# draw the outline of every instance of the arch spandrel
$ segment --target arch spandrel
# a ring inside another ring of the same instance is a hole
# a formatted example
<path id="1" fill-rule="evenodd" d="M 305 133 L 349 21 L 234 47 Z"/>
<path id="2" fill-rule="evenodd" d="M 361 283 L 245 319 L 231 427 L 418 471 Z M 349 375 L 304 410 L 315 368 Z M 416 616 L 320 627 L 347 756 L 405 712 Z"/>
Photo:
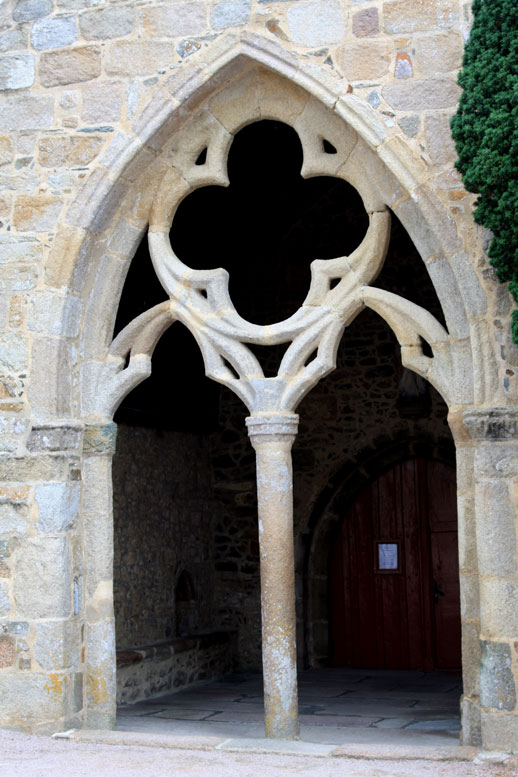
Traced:
<path id="1" fill-rule="evenodd" d="M 449 258 L 459 255 L 459 240 L 453 234 L 454 224 L 423 181 L 423 166 L 399 138 L 389 137 L 377 114 L 353 94 L 348 94 L 344 80 L 328 73 L 320 84 L 313 69 L 295 61 L 293 55 L 278 45 L 251 35 L 229 36 L 225 45 L 220 39 L 212 61 L 207 53 L 204 71 L 194 66 L 183 82 L 169 83 L 172 94 L 166 94 L 164 86 L 133 126 L 139 137 L 118 138 L 119 153 L 105 154 L 104 181 L 98 176 L 86 209 L 92 214 L 100 204 L 109 224 L 94 242 L 105 241 L 102 263 L 115 263 L 114 274 L 123 273 L 115 286 L 120 290 L 127 267 L 121 258 L 131 259 L 134 243 L 116 254 L 111 247 L 114 230 L 138 233 L 147 222 L 153 231 L 162 231 L 174 214 L 166 199 L 156 196 L 157 187 L 176 189 L 176 196 L 185 196 L 196 186 L 211 182 L 225 185 L 226 171 L 214 162 L 214 152 L 208 151 L 207 166 L 187 173 L 183 165 L 204 147 L 208 136 L 216 140 L 216 152 L 224 156 L 235 132 L 247 124 L 267 116 L 293 125 L 305 146 L 303 175 L 338 174 L 359 189 L 368 212 L 376 212 L 390 206 L 401 220 L 424 259 L 433 269 L 431 276 L 445 314 L 451 340 L 469 339 L 469 326 L 480 311 L 484 293 L 479 283 L 472 312 L 469 308 L 469 293 L 462 298 L 456 278 L 467 269 Z M 98 268 L 96 277 L 85 278 L 84 293 L 90 285 L 81 351 L 89 363 L 89 375 L 100 369 L 109 348 L 107 337 L 114 320 L 119 292 L 111 296 L 109 308 L 101 288 L 105 286 L 106 272 Z M 325 129 L 333 146 L 340 146 L 337 160 L 331 154 L 318 160 L 320 141 Z M 484 393 L 484 386 L 446 399 L 450 402 L 465 404 Z M 188 126 L 203 128 L 199 139 L 192 136 L 186 150 L 174 145 L 189 134 Z M 117 185 L 117 207 L 107 203 L 110 186 Z M 409 367 L 422 373 L 412 355 L 408 354 Z M 83 412 L 99 414 L 87 400 Z M 461 319 L 465 322 L 460 328 L 455 322 Z M 466 361 L 466 346 L 460 348 Z M 157 137 L 162 144 L 158 155 Z M 261 89 L 261 78 L 268 83 Z M 479 281 L 472 270 L 472 280 Z M 294 98 L 290 108 L 289 94 Z"/>

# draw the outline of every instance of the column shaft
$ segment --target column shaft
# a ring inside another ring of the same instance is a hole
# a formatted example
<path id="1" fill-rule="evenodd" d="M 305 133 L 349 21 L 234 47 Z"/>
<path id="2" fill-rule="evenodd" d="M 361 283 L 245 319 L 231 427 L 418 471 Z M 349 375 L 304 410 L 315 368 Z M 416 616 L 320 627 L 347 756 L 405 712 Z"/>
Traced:
<path id="1" fill-rule="evenodd" d="M 266 737 L 296 739 L 299 735 L 297 689 L 295 587 L 293 533 L 293 508 L 291 448 L 297 431 L 298 415 L 293 414 L 281 416 L 253 416 L 246 419 L 251 441 L 256 453 L 261 585 L 262 642 Z"/>

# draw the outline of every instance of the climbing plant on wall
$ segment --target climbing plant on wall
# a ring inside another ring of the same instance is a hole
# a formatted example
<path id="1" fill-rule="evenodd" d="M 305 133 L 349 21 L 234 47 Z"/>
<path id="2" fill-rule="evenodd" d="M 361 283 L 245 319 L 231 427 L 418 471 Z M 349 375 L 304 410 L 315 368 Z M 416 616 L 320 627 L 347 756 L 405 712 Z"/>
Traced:
<path id="1" fill-rule="evenodd" d="M 473 0 L 474 23 L 465 50 L 462 70 L 459 76 L 459 83 L 463 90 L 458 109 L 451 122 L 452 132 L 459 158 L 456 166 L 461 173 L 467 190 L 479 194 L 474 215 L 475 221 L 491 230 L 494 236 L 489 249 L 489 257 L 500 281 L 508 283 L 513 299 L 518 302 L 518 0 Z M 512 316 L 513 341 L 518 344 L 518 310 L 514 310 Z"/>

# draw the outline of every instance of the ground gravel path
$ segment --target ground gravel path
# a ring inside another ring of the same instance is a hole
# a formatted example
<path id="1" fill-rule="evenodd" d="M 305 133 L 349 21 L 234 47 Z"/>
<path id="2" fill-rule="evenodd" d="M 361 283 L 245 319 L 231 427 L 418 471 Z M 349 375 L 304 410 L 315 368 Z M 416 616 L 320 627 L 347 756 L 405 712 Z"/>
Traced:
<path id="1" fill-rule="evenodd" d="M 57 740 L 41 736 L 31 736 L 15 732 L 0 731 L 0 777 L 245 777 L 269 777 L 301 775 L 325 777 L 518 777 L 518 761 L 513 759 L 514 763 L 500 764 L 453 762 L 360 760 L 339 758 L 269 754 L 235 753 L 216 750 L 208 751 L 94 744 Z"/>

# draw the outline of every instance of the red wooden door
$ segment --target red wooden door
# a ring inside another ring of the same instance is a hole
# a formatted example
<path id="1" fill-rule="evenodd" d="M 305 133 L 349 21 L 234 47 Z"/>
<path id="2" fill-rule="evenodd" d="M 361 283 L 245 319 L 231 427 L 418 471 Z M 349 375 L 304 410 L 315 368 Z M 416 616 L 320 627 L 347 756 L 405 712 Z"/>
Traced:
<path id="1" fill-rule="evenodd" d="M 407 669 L 460 668 L 460 614 L 458 572 L 455 473 L 453 469 L 437 462 L 419 459 L 411 459 L 397 465 L 383 474 L 360 494 L 344 520 L 334 552 L 332 568 L 333 614 L 333 663 L 338 666 Z"/>

